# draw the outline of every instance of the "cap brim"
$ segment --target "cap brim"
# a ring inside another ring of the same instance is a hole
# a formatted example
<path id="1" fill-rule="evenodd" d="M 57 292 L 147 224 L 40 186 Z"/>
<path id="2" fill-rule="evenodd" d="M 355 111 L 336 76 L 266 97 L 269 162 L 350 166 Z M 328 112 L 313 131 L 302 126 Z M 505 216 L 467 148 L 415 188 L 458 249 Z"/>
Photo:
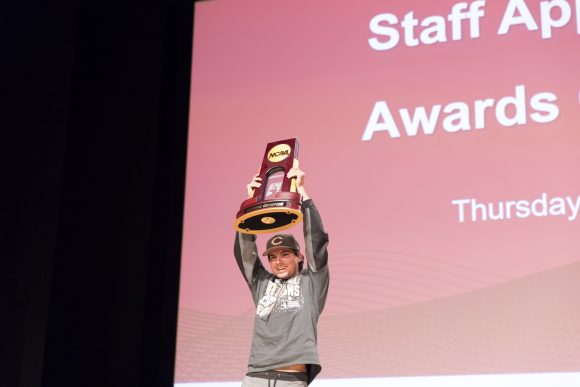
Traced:
<path id="1" fill-rule="evenodd" d="M 291 250 L 294 250 L 294 248 L 289 246 L 285 246 L 279 245 L 277 246 L 271 247 L 265 251 L 263 252 L 262 256 L 266 256 L 269 255 L 270 252 L 275 249 L 284 248 Z"/>

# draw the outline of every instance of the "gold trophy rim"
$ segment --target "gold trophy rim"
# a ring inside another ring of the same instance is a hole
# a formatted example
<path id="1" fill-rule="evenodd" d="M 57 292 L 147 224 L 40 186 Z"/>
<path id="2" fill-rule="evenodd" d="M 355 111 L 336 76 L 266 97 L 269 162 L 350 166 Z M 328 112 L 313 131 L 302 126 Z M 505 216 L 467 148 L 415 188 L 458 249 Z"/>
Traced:
<path id="1" fill-rule="evenodd" d="M 280 231 L 285 230 L 294 226 L 299 223 L 303 220 L 303 213 L 299 209 L 295 209 L 287 207 L 278 207 L 274 208 L 270 207 L 268 208 L 264 208 L 252 211 L 245 214 L 236 219 L 234 223 L 234 227 L 236 231 L 243 233 L 250 234 L 263 234 L 274 233 Z M 297 216 L 295 220 L 275 228 L 270 228 L 266 230 L 251 230 L 240 227 L 240 225 L 247 219 L 257 216 L 269 214 L 274 213 L 280 213 L 282 212 L 289 214 L 293 214 Z"/>

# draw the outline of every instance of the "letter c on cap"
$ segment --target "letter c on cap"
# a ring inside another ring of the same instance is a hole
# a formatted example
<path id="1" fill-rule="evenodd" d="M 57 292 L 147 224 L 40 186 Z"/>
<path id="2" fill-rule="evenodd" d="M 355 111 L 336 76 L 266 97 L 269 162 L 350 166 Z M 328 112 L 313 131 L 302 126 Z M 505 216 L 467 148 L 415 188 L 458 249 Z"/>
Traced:
<path id="1" fill-rule="evenodd" d="M 283 242 L 283 238 L 279 236 L 272 239 L 271 244 L 274 245 L 279 245 Z"/>

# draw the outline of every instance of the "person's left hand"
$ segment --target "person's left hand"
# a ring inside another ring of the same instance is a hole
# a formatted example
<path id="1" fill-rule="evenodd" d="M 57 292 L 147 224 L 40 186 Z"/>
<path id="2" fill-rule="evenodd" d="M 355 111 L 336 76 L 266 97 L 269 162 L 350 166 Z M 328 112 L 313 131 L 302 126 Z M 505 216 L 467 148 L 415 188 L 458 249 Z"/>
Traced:
<path id="1" fill-rule="evenodd" d="M 288 179 L 289 178 L 293 178 L 295 179 L 296 189 L 298 193 L 302 195 L 302 200 L 306 200 L 310 198 L 306 192 L 305 187 L 304 189 L 305 176 L 305 172 L 301 170 L 301 169 L 297 167 L 292 167 L 287 174 Z"/>

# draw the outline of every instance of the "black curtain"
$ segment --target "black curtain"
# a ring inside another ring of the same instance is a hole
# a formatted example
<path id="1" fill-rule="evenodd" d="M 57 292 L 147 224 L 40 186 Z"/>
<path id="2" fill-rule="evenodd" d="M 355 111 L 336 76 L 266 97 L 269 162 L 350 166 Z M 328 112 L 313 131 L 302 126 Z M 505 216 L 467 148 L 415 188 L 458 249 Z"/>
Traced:
<path id="1" fill-rule="evenodd" d="M 194 1 L 171 0 L 163 1 L 47 1 L 5 0 L 0 3 L 1 110 L 2 220 L 2 240 L 1 299 L 0 386 L 171 386 L 173 374 L 187 133 L 189 85 Z"/>

